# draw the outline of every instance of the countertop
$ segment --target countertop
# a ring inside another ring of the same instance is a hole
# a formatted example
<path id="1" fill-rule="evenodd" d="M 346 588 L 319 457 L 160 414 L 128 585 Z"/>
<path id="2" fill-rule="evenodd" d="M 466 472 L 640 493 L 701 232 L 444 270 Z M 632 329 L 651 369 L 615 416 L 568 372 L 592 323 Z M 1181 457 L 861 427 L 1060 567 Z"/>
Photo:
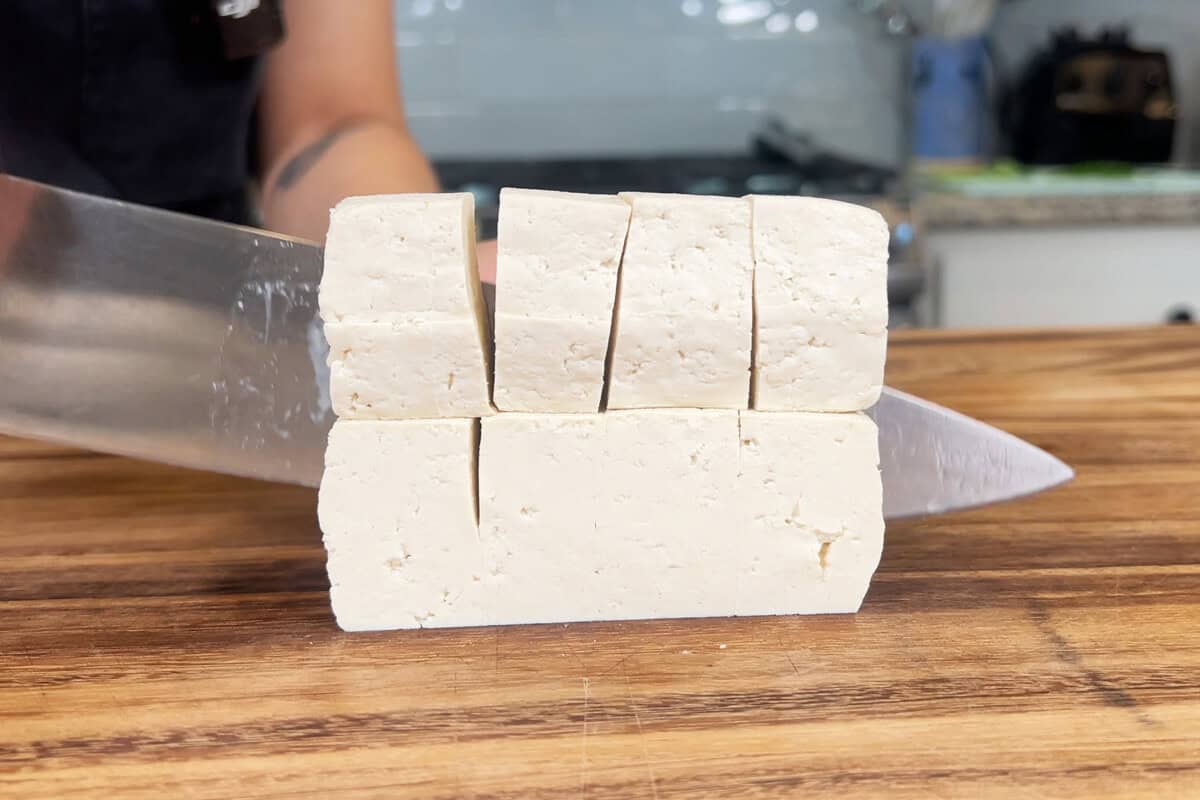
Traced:
<path id="1" fill-rule="evenodd" d="M 925 174 L 918 182 L 924 189 L 918 193 L 915 208 L 917 219 L 927 228 L 968 228 L 1112 225 L 1200 225 L 1200 171 L 1166 167 L 1097 167 L 1019 168 L 1000 165 L 990 170 Z"/>
<path id="2" fill-rule="evenodd" d="M 1007 227 L 1113 225 L 1200 225 L 1200 192 L 1146 195 L 1136 194 L 1122 195 L 977 197 L 950 193 L 935 192 L 920 195 L 915 205 L 915 214 L 920 224 L 927 228 L 988 228 Z"/>
<path id="3" fill-rule="evenodd" d="M 1079 470 L 1074 484 L 1021 502 L 889 527 L 882 564 L 859 615 L 588 624 L 367 634 L 340 634 L 329 612 L 314 492 L 171 468 L 15 439 L 0 440 L 0 796 L 26 798 L 432 797 L 447 798 L 890 797 L 1200 797 L 1200 331 L 1178 328 L 1048 332 L 896 334 L 890 353 L 889 383 L 1006 428 L 1050 450 Z"/>

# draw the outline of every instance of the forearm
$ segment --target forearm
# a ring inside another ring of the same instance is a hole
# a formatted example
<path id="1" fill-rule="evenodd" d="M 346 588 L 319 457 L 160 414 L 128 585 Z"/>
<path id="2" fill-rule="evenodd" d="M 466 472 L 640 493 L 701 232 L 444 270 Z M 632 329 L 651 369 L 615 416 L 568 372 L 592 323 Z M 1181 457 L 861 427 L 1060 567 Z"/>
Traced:
<path id="1" fill-rule="evenodd" d="M 329 221 L 329 209 L 344 197 L 355 195 L 438 191 L 437 180 L 430 165 L 406 131 L 385 120 L 358 120 L 347 122 L 315 136 L 302 137 L 264 177 L 261 206 L 265 224 L 271 230 L 323 242 Z"/>

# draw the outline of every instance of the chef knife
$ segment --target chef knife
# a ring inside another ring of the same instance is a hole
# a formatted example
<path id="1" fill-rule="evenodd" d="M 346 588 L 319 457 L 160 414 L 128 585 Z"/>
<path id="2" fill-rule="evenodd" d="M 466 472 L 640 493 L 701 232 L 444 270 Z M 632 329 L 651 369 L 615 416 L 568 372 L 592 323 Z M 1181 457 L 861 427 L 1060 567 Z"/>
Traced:
<path id="1" fill-rule="evenodd" d="M 333 419 L 328 398 L 327 349 L 317 311 L 317 291 L 322 268 L 322 250 L 311 242 L 81 194 L 0 174 L 0 431 L 183 466 L 315 486 L 320 480 L 326 436 Z M 1073 472 L 1058 459 L 1009 434 L 931 403 L 888 389 L 872 413 L 879 425 L 885 517 L 892 518 L 944 512 L 1028 495 L 1071 479 Z"/>

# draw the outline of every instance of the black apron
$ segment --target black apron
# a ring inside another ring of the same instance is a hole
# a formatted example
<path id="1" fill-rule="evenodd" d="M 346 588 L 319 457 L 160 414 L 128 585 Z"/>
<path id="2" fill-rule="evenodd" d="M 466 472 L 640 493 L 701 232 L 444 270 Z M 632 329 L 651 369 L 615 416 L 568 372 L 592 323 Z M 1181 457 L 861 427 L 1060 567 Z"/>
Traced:
<path id="1" fill-rule="evenodd" d="M 228 58 L 213 4 L 207 0 L 4 0 L 0 7 L 0 171 L 86 192 L 233 222 L 250 222 L 247 188 L 252 166 L 251 135 L 260 61 L 258 57 Z"/>

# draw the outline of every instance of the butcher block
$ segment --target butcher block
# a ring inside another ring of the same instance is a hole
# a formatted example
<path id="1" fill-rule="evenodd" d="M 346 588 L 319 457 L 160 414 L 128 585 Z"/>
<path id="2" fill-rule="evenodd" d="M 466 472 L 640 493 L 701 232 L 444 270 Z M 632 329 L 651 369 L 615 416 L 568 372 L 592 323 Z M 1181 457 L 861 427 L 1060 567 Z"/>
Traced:
<path id="1" fill-rule="evenodd" d="M 1024 436 L 1076 468 L 1077 481 L 1034 498 L 956 515 L 889 524 L 882 564 L 858 615 L 607 623 L 357 634 L 338 632 L 330 612 L 314 491 L 172 468 L 17 439 L 0 439 L 0 798 L 288 797 L 387 798 L 969 797 L 1200 798 L 1200 328 L 1181 328 L 896 334 L 889 351 L 888 383 Z"/>

